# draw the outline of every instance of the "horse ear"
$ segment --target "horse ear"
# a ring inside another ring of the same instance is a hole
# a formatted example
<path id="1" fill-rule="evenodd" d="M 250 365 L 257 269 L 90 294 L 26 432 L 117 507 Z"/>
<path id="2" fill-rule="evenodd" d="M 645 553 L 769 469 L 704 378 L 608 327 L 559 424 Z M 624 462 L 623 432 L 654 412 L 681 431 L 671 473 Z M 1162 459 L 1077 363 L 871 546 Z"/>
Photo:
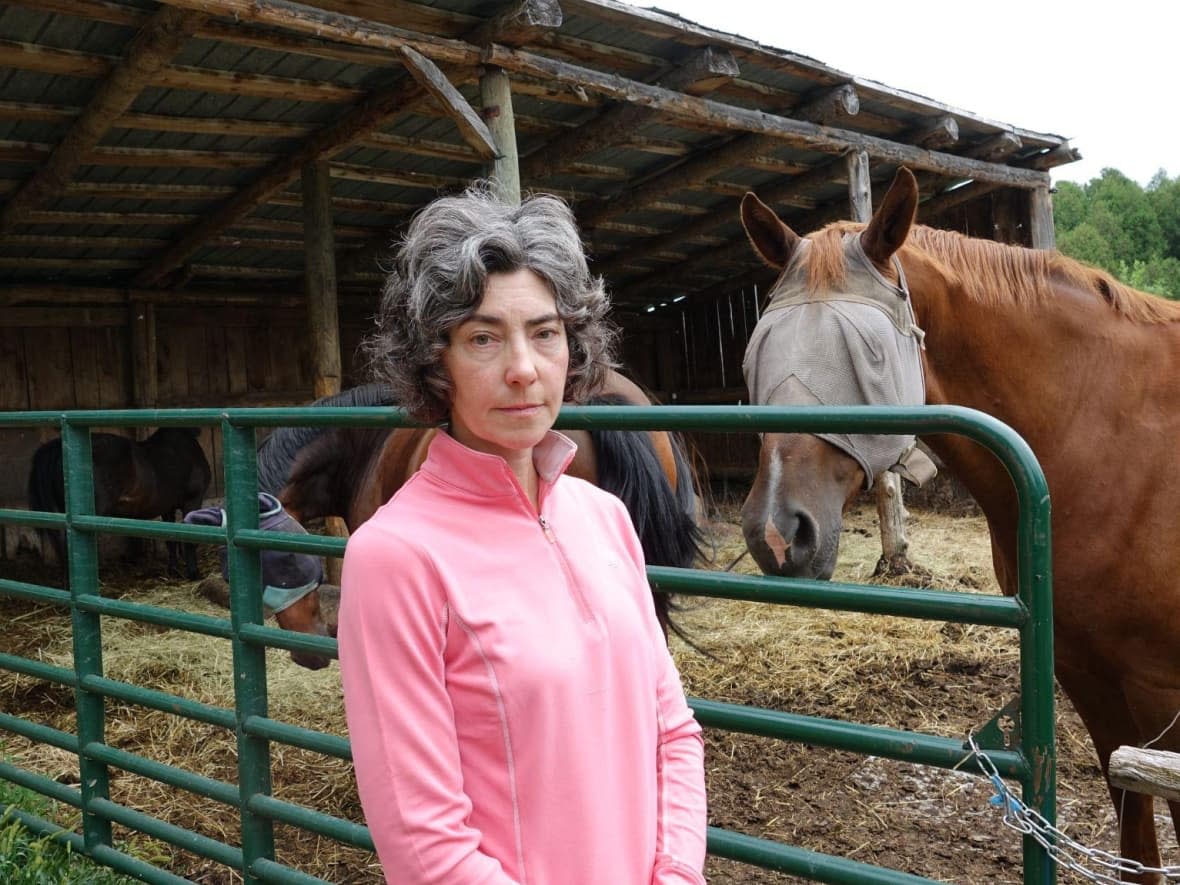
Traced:
<path id="1" fill-rule="evenodd" d="M 908 168 L 903 166 L 898 168 L 894 179 L 881 204 L 861 236 L 861 244 L 867 257 L 883 266 L 903 244 L 915 220 L 919 196 L 917 181 Z"/>
<path id="2" fill-rule="evenodd" d="M 211 507 L 192 511 L 184 515 L 182 522 L 189 524 L 199 525 L 220 526 L 224 525 L 224 512 L 221 508 Z"/>
<path id="3" fill-rule="evenodd" d="M 777 270 L 782 270 L 789 262 L 801 238 L 777 217 L 777 215 L 752 192 L 747 192 L 742 199 L 740 213 L 742 224 L 753 247 L 766 263 Z"/>

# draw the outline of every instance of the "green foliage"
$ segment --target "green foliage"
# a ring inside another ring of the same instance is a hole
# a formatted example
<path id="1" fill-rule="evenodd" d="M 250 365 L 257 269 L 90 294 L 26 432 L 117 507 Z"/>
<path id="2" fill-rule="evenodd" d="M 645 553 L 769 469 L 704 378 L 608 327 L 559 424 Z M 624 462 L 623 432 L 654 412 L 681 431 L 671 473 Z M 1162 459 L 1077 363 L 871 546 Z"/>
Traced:
<path id="1" fill-rule="evenodd" d="M 52 803 L 40 795 L 0 780 L 0 881 L 6 885 L 136 885 L 138 880 L 121 875 L 72 852 L 69 846 L 32 833 L 12 815 L 11 809 L 18 808 L 43 819 L 53 820 Z"/>
<path id="2" fill-rule="evenodd" d="M 1180 300 L 1180 177 L 1170 180 L 1162 168 L 1145 189 L 1114 168 L 1106 168 L 1101 175 L 1083 186 L 1067 182 L 1058 184 L 1054 198 L 1054 214 L 1058 249 L 1065 254 L 1106 270 L 1134 288 Z"/>

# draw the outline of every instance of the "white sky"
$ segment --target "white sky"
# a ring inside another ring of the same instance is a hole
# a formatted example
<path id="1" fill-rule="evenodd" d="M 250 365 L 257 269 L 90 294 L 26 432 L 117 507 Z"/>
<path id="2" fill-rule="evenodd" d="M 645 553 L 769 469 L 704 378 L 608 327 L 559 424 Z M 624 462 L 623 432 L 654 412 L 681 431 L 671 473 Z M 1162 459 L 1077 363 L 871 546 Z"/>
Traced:
<path id="1" fill-rule="evenodd" d="M 854 76 L 912 92 L 992 121 L 1068 138 L 1084 159 L 1052 170 L 1053 180 L 1084 183 L 1112 166 L 1144 186 L 1161 167 L 1173 178 L 1180 174 L 1180 3 L 1175 0 L 1116 0 L 1112 3 L 1017 0 L 838 0 L 639 0 L 631 5 L 657 7 L 700 24 L 809 57 Z"/>

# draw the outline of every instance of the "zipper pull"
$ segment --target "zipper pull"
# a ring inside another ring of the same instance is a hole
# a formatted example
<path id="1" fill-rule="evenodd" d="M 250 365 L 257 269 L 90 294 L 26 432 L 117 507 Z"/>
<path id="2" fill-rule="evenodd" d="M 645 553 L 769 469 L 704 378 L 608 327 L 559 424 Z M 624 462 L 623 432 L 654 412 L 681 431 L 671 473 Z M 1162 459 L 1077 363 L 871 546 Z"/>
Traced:
<path id="1" fill-rule="evenodd" d="M 556 542 L 555 536 L 547 519 L 544 515 L 538 515 L 539 523 L 547 539 L 552 543 Z"/>

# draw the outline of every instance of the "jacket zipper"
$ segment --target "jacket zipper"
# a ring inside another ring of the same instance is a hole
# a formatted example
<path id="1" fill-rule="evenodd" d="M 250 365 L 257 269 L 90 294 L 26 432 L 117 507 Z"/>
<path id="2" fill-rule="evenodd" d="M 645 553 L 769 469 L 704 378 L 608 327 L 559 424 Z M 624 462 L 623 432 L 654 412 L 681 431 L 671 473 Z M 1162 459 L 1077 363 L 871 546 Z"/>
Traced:
<path id="1" fill-rule="evenodd" d="M 569 564 L 557 543 L 557 539 L 547 518 L 543 515 L 538 515 L 538 520 L 543 532 L 553 549 L 559 561 L 567 581 L 583 619 L 591 623 L 594 619 L 593 613 L 579 583 L 575 579 Z"/>

